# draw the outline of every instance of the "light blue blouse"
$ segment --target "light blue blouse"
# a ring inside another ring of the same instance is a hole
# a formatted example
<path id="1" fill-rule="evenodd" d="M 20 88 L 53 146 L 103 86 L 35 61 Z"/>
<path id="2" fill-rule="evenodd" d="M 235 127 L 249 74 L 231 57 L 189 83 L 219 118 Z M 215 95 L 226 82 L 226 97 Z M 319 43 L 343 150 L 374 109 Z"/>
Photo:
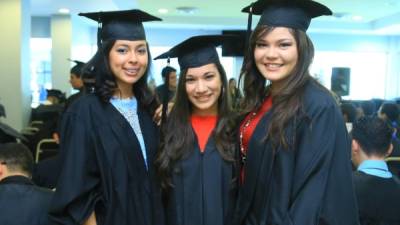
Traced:
<path id="1" fill-rule="evenodd" d="M 148 169 L 148 167 L 146 149 L 141 129 L 137 112 L 137 101 L 135 97 L 134 97 L 127 99 L 121 99 L 114 97 L 113 96 L 110 100 L 111 104 L 122 114 L 129 123 L 135 134 L 139 142 L 141 149 L 142 154 L 145 162 L 146 169 Z"/>

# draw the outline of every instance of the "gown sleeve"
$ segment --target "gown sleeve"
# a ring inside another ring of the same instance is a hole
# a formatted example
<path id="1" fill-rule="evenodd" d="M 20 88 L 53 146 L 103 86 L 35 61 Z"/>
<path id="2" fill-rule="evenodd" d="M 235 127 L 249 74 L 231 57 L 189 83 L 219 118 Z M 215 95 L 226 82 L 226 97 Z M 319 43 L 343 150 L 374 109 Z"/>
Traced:
<path id="1" fill-rule="evenodd" d="M 283 218 L 282 225 L 301 224 L 320 224 L 339 225 L 343 224 L 352 225 L 358 224 L 357 220 L 358 216 L 356 208 L 354 190 L 351 177 L 351 169 L 350 144 L 345 126 L 340 114 L 335 105 L 331 104 L 320 107 L 314 107 L 309 110 L 310 122 L 303 123 L 298 129 L 296 153 L 293 179 L 293 183 L 290 200 L 291 204 L 286 214 Z"/>
<path id="2" fill-rule="evenodd" d="M 96 160 L 96 153 L 95 149 L 96 144 L 93 139 L 88 122 L 92 119 L 72 113 L 67 113 L 63 119 L 60 148 L 60 152 L 63 165 L 56 189 L 55 195 L 52 201 L 50 209 L 50 218 L 57 224 L 82 224 L 89 216 L 93 212 L 96 205 L 101 199 L 100 180 L 99 169 Z"/>

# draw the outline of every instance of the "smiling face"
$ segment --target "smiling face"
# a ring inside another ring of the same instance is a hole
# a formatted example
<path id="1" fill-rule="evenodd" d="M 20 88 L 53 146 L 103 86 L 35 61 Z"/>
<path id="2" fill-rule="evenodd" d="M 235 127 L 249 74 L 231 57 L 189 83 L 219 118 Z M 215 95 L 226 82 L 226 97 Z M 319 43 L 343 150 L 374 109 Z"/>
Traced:
<path id="1" fill-rule="evenodd" d="M 200 67 L 193 68 L 189 68 L 185 76 L 185 85 L 188 98 L 191 103 L 193 107 L 193 114 L 200 115 L 216 115 L 218 112 L 218 100 L 221 93 L 222 85 L 221 76 L 215 64 L 211 63 Z"/>
<path id="2" fill-rule="evenodd" d="M 148 58 L 147 43 L 143 40 L 135 41 L 117 40 L 114 44 L 109 53 L 109 62 L 111 70 L 114 75 L 119 89 L 124 89 L 128 90 L 131 89 L 132 85 L 138 81 L 144 74 L 147 68 L 148 64 Z"/>
<path id="3" fill-rule="evenodd" d="M 294 37 L 290 32 L 288 28 L 280 27 L 275 28 L 265 35 L 257 40 L 254 50 L 254 59 L 257 67 L 260 72 L 266 79 L 271 81 L 273 85 L 277 85 L 281 81 L 282 81 L 289 76 L 295 67 L 298 60 L 298 52 L 297 45 L 296 41 Z"/>

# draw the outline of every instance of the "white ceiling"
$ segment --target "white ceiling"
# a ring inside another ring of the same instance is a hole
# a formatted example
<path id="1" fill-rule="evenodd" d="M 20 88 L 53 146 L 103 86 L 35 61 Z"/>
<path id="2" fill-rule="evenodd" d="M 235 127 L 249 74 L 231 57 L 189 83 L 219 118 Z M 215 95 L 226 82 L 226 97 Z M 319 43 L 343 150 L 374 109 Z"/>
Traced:
<path id="1" fill-rule="evenodd" d="M 254 1 L 244 0 L 31 0 L 31 11 L 33 16 L 46 16 L 58 13 L 58 8 L 69 8 L 73 16 L 80 12 L 101 11 L 137 8 L 141 9 L 162 18 L 162 22 L 151 23 L 149 26 L 163 27 L 188 27 L 214 29 L 245 29 L 247 19 L 247 15 L 240 12 L 243 7 Z M 331 17 L 321 17 L 313 21 L 311 25 L 310 32 L 330 32 L 374 34 L 396 35 L 400 35 L 400 0 L 320 0 L 318 1 L 328 6 L 334 12 L 335 16 Z M 187 13 L 177 10 L 178 7 L 194 7 L 197 9 L 192 13 Z M 157 11 L 162 8 L 168 10 L 168 13 L 163 14 Z M 359 17 L 359 20 L 355 20 L 354 17 Z"/>

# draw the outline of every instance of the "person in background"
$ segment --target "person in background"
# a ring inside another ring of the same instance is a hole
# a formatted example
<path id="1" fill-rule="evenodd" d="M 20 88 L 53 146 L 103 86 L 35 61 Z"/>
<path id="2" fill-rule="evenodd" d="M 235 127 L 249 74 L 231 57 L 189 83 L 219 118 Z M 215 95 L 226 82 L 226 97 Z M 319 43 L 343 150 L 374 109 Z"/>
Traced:
<path id="1" fill-rule="evenodd" d="M 0 216 L 0 224 L 5 225 L 51 225 L 47 214 L 53 193 L 50 189 L 46 189 L 38 187 L 30 180 L 33 166 L 33 158 L 28 148 L 20 143 L 8 143 L 4 144 L 0 144 L 0 207 L 1 211 Z"/>
<path id="2" fill-rule="evenodd" d="M 361 102 L 361 107 L 363 111 L 363 115 L 366 116 L 370 116 L 375 115 L 377 110 L 375 104 L 372 100 L 366 100 Z"/>
<path id="3" fill-rule="evenodd" d="M 378 111 L 378 117 L 384 120 L 392 129 L 392 138 L 393 150 L 391 155 L 389 156 L 394 157 L 400 157 L 400 120 L 399 116 L 400 114 L 400 110 L 397 104 L 392 102 L 384 102 L 380 107 Z M 390 165 L 391 169 L 396 175 L 400 175 L 400 166 L 398 165 Z"/>
<path id="4" fill-rule="evenodd" d="M 163 102 L 165 97 L 167 98 L 168 102 L 172 101 L 175 95 L 176 91 L 177 80 L 176 69 L 170 66 L 167 66 L 162 69 L 162 73 L 161 73 L 163 80 L 164 83 L 156 88 L 156 92 L 159 100 L 161 102 Z"/>
<path id="5" fill-rule="evenodd" d="M 390 155 L 393 148 L 391 141 L 392 132 L 390 127 L 384 121 L 377 117 L 362 117 L 353 124 L 352 135 L 352 159 L 353 163 L 357 169 L 353 174 L 354 181 L 357 198 L 361 225 L 379 224 L 392 225 L 396 225 L 400 224 L 400 215 L 398 212 L 398 205 L 400 201 L 400 182 L 398 178 L 390 172 L 384 158 Z"/>
<path id="6" fill-rule="evenodd" d="M 399 130 L 400 122 L 399 123 L 400 117 L 400 110 L 397 104 L 395 103 L 387 102 L 382 104 L 378 111 L 378 116 L 389 124 L 393 129 L 393 137 L 394 139 L 400 137 L 400 134 L 398 134 Z"/>
<path id="7" fill-rule="evenodd" d="M 82 96 L 66 110 L 61 126 L 60 153 L 63 164 L 50 211 L 51 220 L 56 224 L 140 225 L 164 225 L 164 220 L 161 199 L 161 190 L 156 179 L 153 163 L 158 145 L 158 128 L 151 118 L 158 104 L 155 97 L 150 91 L 147 85 L 147 79 L 151 61 L 149 49 L 142 22 L 160 20 L 160 19 L 138 9 L 131 10 L 107 11 L 78 14 L 99 22 L 98 39 L 98 50 L 94 57 L 86 64 L 95 78 L 95 93 Z"/>
<path id="8" fill-rule="evenodd" d="M 240 102 L 242 98 L 242 95 L 238 87 L 237 88 L 237 83 L 235 78 L 230 78 L 229 81 L 228 87 L 232 108 L 235 110 L 239 109 Z"/>
<path id="9" fill-rule="evenodd" d="M 233 127 L 227 89 L 227 80 L 225 71 L 221 64 L 215 47 L 221 44 L 226 37 L 219 35 L 193 36 L 192 37 L 175 46 L 165 53 L 155 58 L 178 58 L 181 73 L 179 80 L 175 103 L 164 125 L 162 124 L 163 132 L 160 150 L 157 159 L 158 170 L 163 184 L 166 204 L 167 225 L 226 225 L 231 224 L 232 212 L 234 204 L 235 188 L 234 158 L 235 150 Z"/>
<path id="10" fill-rule="evenodd" d="M 357 110 L 353 103 L 342 103 L 340 106 L 343 116 L 345 122 L 348 123 L 353 123 L 357 118 Z"/>
<path id="11" fill-rule="evenodd" d="M 244 117 L 239 130 L 239 143 L 242 166 L 239 195 L 233 224 L 238 225 L 263 224 L 286 225 L 290 224 L 313 225 L 325 224 L 334 225 L 358 225 L 358 214 L 353 184 L 350 151 L 350 142 L 340 108 L 328 90 L 311 77 L 309 70 L 314 54 L 314 47 L 306 32 L 312 18 L 319 16 L 332 14 L 331 10 L 324 5 L 310 0 L 290 1 L 260 0 L 243 9 L 243 11 L 262 16 L 250 37 L 248 52 L 245 57 L 240 82 L 243 81 L 244 95 L 242 110 Z"/>
<path id="12" fill-rule="evenodd" d="M 70 73 L 70 83 L 73 89 L 78 91 L 78 92 L 68 97 L 67 101 L 66 99 L 65 110 L 71 105 L 72 101 L 73 102 L 83 94 L 84 90 L 84 85 L 82 77 L 83 72 L 83 68 L 85 65 L 86 64 L 80 61 L 74 60 L 72 61 L 76 63 L 76 65 L 71 68 Z"/>

